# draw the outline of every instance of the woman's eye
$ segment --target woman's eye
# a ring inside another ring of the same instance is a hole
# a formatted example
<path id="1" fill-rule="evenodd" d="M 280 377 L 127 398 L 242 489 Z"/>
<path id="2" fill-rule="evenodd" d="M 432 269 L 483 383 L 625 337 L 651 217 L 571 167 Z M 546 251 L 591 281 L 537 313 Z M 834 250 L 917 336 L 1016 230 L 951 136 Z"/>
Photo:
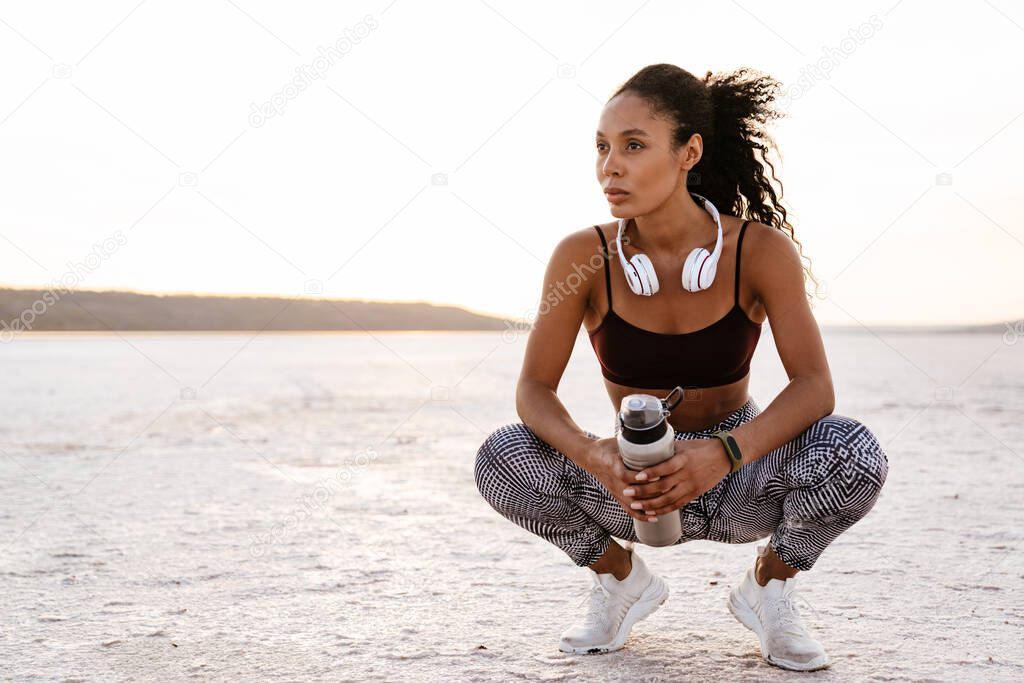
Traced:
<path id="1" fill-rule="evenodd" d="M 631 145 L 637 145 L 640 149 L 644 148 L 642 144 L 636 141 L 632 141 L 626 144 L 628 148 Z M 602 151 L 604 147 L 608 146 L 604 143 L 597 143 L 595 148 L 599 151 Z"/>

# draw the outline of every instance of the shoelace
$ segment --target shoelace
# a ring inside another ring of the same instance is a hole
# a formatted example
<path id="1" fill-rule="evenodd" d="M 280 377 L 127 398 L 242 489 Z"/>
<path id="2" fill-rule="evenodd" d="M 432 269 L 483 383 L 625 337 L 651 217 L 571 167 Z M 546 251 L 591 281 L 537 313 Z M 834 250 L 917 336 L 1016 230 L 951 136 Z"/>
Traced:
<path id="1" fill-rule="evenodd" d="M 604 587 L 597 583 L 592 586 L 582 591 L 581 590 L 582 598 L 576 607 L 582 606 L 589 599 L 589 603 L 585 618 L 585 623 L 592 623 L 598 619 L 604 610 L 608 595 Z"/>
<path id="2" fill-rule="evenodd" d="M 796 631 L 803 632 L 803 627 L 800 618 L 799 610 L 792 593 L 788 595 L 784 595 L 770 603 L 770 608 L 774 618 L 773 620 L 776 625 L 786 628 L 794 626 Z"/>

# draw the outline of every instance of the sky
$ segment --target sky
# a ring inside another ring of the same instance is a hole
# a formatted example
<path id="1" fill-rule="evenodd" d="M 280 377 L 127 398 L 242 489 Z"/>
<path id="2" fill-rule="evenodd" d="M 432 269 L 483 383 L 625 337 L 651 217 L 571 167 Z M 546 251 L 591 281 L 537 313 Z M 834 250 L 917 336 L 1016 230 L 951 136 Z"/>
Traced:
<path id="1" fill-rule="evenodd" d="M 531 317 L 540 300 L 543 272 L 554 245 L 568 233 L 612 219 L 595 174 L 594 133 L 603 104 L 616 87 L 648 63 L 671 62 L 699 75 L 749 65 L 783 82 L 786 117 L 769 130 L 781 150 L 780 176 L 790 220 L 823 288 L 813 310 L 821 324 L 966 324 L 1016 320 L 1024 316 L 1024 236 L 1017 164 L 1024 139 L 1024 97 L 1017 86 L 1024 48 L 1024 9 L 1005 0 L 979 3 L 869 2 L 822 7 L 812 2 L 455 2 L 299 3 L 131 0 L 93 3 L 0 3 L 0 57 L 5 65 L 0 104 L 0 286 L 45 287 L 59 283 L 84 289 L 308 296 L 436 303 L 521 319 Z"/>

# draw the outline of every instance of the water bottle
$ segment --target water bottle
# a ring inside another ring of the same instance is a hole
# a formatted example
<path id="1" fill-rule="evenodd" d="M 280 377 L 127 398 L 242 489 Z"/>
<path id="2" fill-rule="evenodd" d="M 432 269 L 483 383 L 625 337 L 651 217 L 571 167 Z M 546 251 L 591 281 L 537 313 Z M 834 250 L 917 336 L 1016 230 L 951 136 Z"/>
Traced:
<path id="1" fill-rule="evenodd" d="M 674 456 L 675 432 L 666 419 L 683 397 L 683 389 L 677 385 L 663 400 L 648 394 L 631 394 L 623 397 L 618 415 L 617 444 L 625 467 L 632 471 L 639 471 L 658 464 Z M 640 542 L 652 546 L 667 546 L 676 543 L 682 534 L 679 511 L 674 511 L 651 522 L 634 519 L 634 527 Z"/>

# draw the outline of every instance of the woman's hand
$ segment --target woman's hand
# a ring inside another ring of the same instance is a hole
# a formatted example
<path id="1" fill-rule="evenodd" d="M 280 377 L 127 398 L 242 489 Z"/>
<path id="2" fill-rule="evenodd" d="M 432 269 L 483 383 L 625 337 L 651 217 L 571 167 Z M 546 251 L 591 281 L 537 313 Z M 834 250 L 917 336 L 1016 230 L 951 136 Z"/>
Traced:
<path id="1" fill-rule="evenodd" d="M 634 501 L 632 496 L 624 494 L 625 489 L 636 487 L 637 482 L 633 476 L 637 473 L 630 470 L 623 464 L 616 436 L 592 441 L 588 448 L 585 460 L 587 470 L 592 473 L 620 504 L 627 513 L 636 520 L 647 521 L 646 517 L 639 510 L 629 507 Z"/>
<path id="2" fill-rule="evenodd" d="M 633 483 L 620 493 L 628 499 L 628 505 L 635 505 L 646 514 L 639 518 L 652 522 L 658 516 L 680 509 L 716 485 L 731 471 L 731 462 L 719 438 L 675 440 L 674 455 L 669 459 L 655 466 L 636 472 L 629 473 Z"/>

